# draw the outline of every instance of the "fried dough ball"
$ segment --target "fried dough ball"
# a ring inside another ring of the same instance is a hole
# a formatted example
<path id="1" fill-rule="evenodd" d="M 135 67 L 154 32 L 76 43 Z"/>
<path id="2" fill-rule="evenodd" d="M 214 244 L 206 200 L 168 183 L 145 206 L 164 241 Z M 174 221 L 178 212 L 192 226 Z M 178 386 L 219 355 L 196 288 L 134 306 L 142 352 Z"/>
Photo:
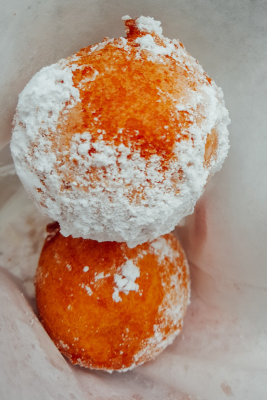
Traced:
<path id="1" fill-rule="evenodd" d="M 170 232 L 183 217 L 191 213 L 206 184 L 208 177 L 221 167 L 228 150 L 228 113 L 224 105 L 222 92 L 203 70 L 196 60 L 187 53 L 181 41 L 164 38 L 159 22 L 149 17 L 140 17 L 135 20 L 124 16 L 127 32 L 127 38 L 104 39 L 101 43 L 87 47 L 70 57 L 43 69 L 34 76 L 20 95 L 16 113 L 11 148 L 18 174 L 30 194 L 45 213 L 60 223 L 62 234 L 102 241 L 125 241 L 131 247 Z"/>
<path id="2" fill-rule="evenodd" d="M 95 369 L 125 371 L 152 359 L 171 343 L 181 330 L 186 309 L 189 302 L 190 288 L 188 265 L 183 251 L 178 241 L 172 234 L 168 234 L 148 243 L 143 244 L 131 249 L 124 243 L 110 242 L 98 242 L 88 239 L 64 237 L 58 232 L 47 238 L 41 254 L 36 276 L 36 297 L 40 318 L 46 330 L 60 351 L 74 364 Z"/>

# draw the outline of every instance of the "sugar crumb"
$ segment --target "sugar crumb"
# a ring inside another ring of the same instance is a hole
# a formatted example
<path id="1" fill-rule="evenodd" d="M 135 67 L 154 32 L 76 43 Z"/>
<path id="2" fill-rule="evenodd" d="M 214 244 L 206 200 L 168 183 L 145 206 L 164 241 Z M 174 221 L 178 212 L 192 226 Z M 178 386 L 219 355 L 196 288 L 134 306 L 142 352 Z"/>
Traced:
<path id="1" fill-rule="evenodd" d="M 83 283 L 79 285 L 81 286 L 81 287 L 85 289 L 88 295 L 90 296 L 94 293 L 93 292 L 89 285 L 87 285 Z"/>
<path id="2" fill-rule="evenodd" d="M 60 339 L 58 343 L 59 345 L 59 346 L 65 350 L 68 350 L 69 349 L 69 345 L 68 345 L 61 340 Z"/>
<path id="3" fill-rule="evenodd" d="M 154 33 L 160 36 L 162 35 L 161 21 L 156 20 L 152 17 L 150 17 L 140 16 L 140 17 L 136 19 L 136 24 L 137 28 L 141 31 L 149 32 L 150 33 Z"/>
<path id="4" fill-rule="evenodd" d="M 122 16 L 121 20 L 124 21 L 126 21 L 132 19 L 129 15 L 125 15 L 123 16 Z"/>
<path id="5" fill-rule="evenodd" d="M 126 294 L 129 294 L 129 291 L 134 291 L 138 292 L 139 288 L 139 286 L 135 281 L 139 276 L 140 278 L 140 271 L 139 267 L 134 264 L 132 260 L 127 260 L 120 268 L 118 273 L 114 275 L 114 280 L 115 284 L 114 291 L 112 297 L 115 302 L 118 302 L 122 300 L 118 293 L 122 292 Z"/>

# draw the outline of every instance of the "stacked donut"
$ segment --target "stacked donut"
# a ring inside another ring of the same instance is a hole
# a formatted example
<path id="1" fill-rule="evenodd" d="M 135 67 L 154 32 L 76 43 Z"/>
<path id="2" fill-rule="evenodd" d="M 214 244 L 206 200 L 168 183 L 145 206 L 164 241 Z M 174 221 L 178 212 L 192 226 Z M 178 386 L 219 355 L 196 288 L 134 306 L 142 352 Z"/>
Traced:
<path id="1" fill-rule="evenodd" d="M 190 292 L 188 268 L 184 253 L 177 239 L 169 233 L 182 218 L 191 213 L 210 176 L 221 167 L 228 151 L 228 113 L 224 105 L 222 92 L 184 48 L 181 42 L 163 37 L 160 23 L 149 17 L 140 17 L 134 20 L 126 15 L 127 38 L 104 39 L 101 43 L 87 47 L 70 57 L 39 71 L 20 94 L 14 124 L 11 148 L 17 172 L 26 189 L 44 213 L 58 222 L 47 227 L 49 232 L 42 251 L 36 277 L 37 304 L 43 325 L 60 350 L 74 363 L 87 367 L 108 370 L 127 370 L 153 358 L 169 344 L 180 331 Z"/>

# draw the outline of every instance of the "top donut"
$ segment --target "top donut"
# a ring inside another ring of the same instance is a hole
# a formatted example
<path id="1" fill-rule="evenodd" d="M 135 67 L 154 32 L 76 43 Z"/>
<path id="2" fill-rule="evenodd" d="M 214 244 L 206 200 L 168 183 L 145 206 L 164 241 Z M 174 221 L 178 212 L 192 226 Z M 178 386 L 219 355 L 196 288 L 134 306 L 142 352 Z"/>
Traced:
<path id="1" fill-rule="evenodd" d="M 227 127 L 229 119 L 224 103 L 222 91 L 206 73 L 194 58 L 188 54 L 180 40 L 171 40 L 163 36 L 160 22 L 148 17 L 131 18 L 126 15 L 124 19 L 127 30 L 127 38 L 105 39 L 100 43 L 86 47 L 70 57 L 40 70 L 30 81 L 20 95 L 15 116 L 11 148 L 17 172 L 26 189 L 45 214 L 59 222 L 62 234 L 102 241 L 126 242 L 131 247 L 170 232 L 183 217 L 191 213 L 206 184 L 208 177 L 220 168 L 227 154 L 229 145 Z"/>

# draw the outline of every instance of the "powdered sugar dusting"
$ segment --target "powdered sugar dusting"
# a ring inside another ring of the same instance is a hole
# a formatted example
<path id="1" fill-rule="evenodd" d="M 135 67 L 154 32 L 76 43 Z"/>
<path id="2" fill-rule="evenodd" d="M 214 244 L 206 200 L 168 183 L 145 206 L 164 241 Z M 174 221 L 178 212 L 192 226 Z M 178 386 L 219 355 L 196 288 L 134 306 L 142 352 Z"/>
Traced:
<path id="1" fill-rule="evenodd" d="M 115 302 L 118 302 L 122 300 L 120 296 L 119 295 L 120 292 L 127 294 L 131 291 L 135 291 L 137 292 L 139 288 L 139 286 L 135 281 L 139 276 L 140 278 L 140 271 L 138 267 L 134 264 L 132 260 L 127 260 L 120 268 L 118 273 L 114 275 L 114 280 L 116 287 L 115 285 L 114 291 L 112 297 Z"/>
<path id="2" fill-rule="evenodd" d="M 89 285 L 87 285 L 83 283 L 80 285 L 83 289 L 85 289 L 88 295 L 90 296 L 94 293 L 93 292 Z"/>
<path id="3" fill-rule="evenodd" d="M 169 243 L 167 239 L 163 237 L 161 237 L 156 240 L 150 243 L 150 249 L 155 252 L 159 260 L 159 262 L 161 262 L 166 258 L 167 258 L 172 262 L 174 261 L 177 256 L 177 251 L 172 248 Z"/>
<path id="4" fill-rule="evenodd" d="M 49 188 L 55 186 L 55 165 L 57 161 L 57 155 L 53 152 L 50 138 L 51 132 L 55 132 L 57 127 L 59 116 L 63 109 L 71 108 L 75 103 L 79 101 L 79 91 L 73 86 L 71 69 L 67 66 L 65 61 L 61 59 L 58 63 L 42 69 L 35 75 L 20 94 L 15 116 L 13 133 L 11 143 L 11 151 L 15 163 L 16 171 L 27 191 L 32 195 L 37 197 L 37 204 L 43 203 L 39 195 L 46 190 L 49 192 Z M 54 198 L 48 197 L 45 207 L 51 208 L 46 214 L 53 216 L 57 220 L 56 215 L 56 210 L 54 206 Z"/>
<path id="5" fill-rule="evenodd" d="M 141 31 L 152 33 L 152 32 L 160 36 L 162 33 L 161 22 L 154 19 L 155 18 L 149 17 L 140 16 L 140 17 L 135 20 L 137 28 Z"/>
<path id="6" fill-rule="evenodd" d="M 146 355 L 147 349 L 147 348 L 151 348 L 150 347 L 154 349 L 154 357 L 155 357 L 163 351 L 167 346 L 171 345 L 177 336 L 180 332 L 182 328 L 182 326 L 170 335 L 167 337 L 163 338 L 157 326 L 155 326 L 154 328 L 155 335 L 152 337 L 146 340 L 144 344 L 143 343 L 143 348 L 136 354 L 134 358 L 135 360 L 135 364 L 128 369 L 129 370 L 133 369 L 136 365 L 137 362 L 139 366 L 143 364 L 143 362 L 140 363 L 140 359 L 141 359 Z"/>
<path id="7" fill-rule="evenodd" d="M 69 346 L 61 340 L 59 340 L 58 345 L 59 347 L 64 349 L 65 350 L 69 350 Z"/>
<path id="8" fill-rule="evenodd" d="M 100 272 L 100 273 L 95 275 L 94 280 L 96 282 L 99 280 L 110 277 L 110 273 L 104 274 L 104 272 Z"/>
<path id="9" fill-rule="evenodd" d="M 186 113 L 190 124 L 185 132 L 188 139 L 183 140 L 177 126 L 177 142 L 167 168 L 163 170 L 160 155 L 154 154 L 147 159 L 141 156 L 140 151 L 133 149 L 131 145 L 115 145 L 105 141 L 105 131 L 99 127 L 97 140 L 93 140 L 89 130 L 79 133 L 74 131 L 67 149 L 51 145 L 51 133 L 56 131 L 60 113 L 66 115 L 73 106 L 79 102 L 79 90 L 73 86 L 72 71 L 77 56 L 45 68 L 36 74 L 25 88 L 19 97 L 11 146 L 12 153 L 18 174 L 27 190 L 45 214 L 60 222 L 62 235 L 89 238 L 101 241 L 124 241 L 132 247 L 171 231 L 183 217 L 193 212 L 195 203 L 202 193 L 209 176 L 220 168 L 227 154 L 229 148 L 227 125 L 229 121 L 228 113 L 224 105 L 222 90 L 212 81 L 208 83 L 202 67 L 185 50 L 179 41 L 163 37 L 160 23 L 149 17 L 138 17 L 135 22 L 138 29 L 145 33 L 131 42 L 126 38 L 108 39 L 90 48 L 90 53 L 99 50 L 110 44 L 129 53 L 133 52 L 136 59 L 147 59 L 155 63 L 168 63 L 170 57 L 193 77 L 197 76 L 198 85 L 197 90 L 188 88 L 183 97 L 178 99 L 171 99 L 176 108 L 178 118 L 181 113 Z M 207 165 L 203 164 L 207 135 L 214 131 L 218 137 L 218 146 L 216 154 Z M 81 84 L 98 79 L 99 71 L 91 69 L 89 74 Z M 118 127 L 118 136 L 124 133 L 123 128 Z M 54 135 L 55 141 L 60 140 L 59 135 Z"/>
<path id="10" fill-rule="evenodd" d="M 169 56 L 174 52 L 175 48 L 173 43 L 169 40 L 165 40 L 164 46 L 161 46 L 156 43 L 154 38 L 152 35 L 148 34 L 137 38 L 135 41 L 140 47 L 140 50 L 145 50 L 150 52 L 150 57 L 148 57 L 149 60 L 154 61 L 164 61 L 164 59 L 160 59 L 160 58 L 156 56 L 164 56 L 168 55 Z"/>
<path id="11" fill-rule="evenodd" d="M 167 260 L 174 264 L 176 259 L 177 269 L 177 273 L 170 276 L 168 284 L 168 290 L 165 290 L 165 294 L 162 303 L 159 308 L 159 312 L 163 317 L 160 322 L 154 325 L 154 335 L 148 338 L 143 342 L 139 352 L 135 355 L 133 364 L 130 369 L 134 368 L 137 364 L 139 365 L 146 361 L 146 355 L 148 351 L 153 352 L 154 357 L 160 353 L 169 345 L 173 342 L 175 338 L 180 332 L 182 328 L 184 314 L 187 306 L 190 302 L 190 286 L 188 281 L 186 291 L 182 284 L 182 278 L 183 274 L 189 275 L 189 269 L 188 264 L 182 249 L 174 249 L 169 238 L 168 239 L 161 237 L 150 243 L 150 249 L 156 253 L 159 258 L 161 255 L 160 262 Z M 176 326 L 176 329 L 171 333 L 167 335 L 163 334 L 164 330 L 164 326 Z M 178 261 L 182 254 L 183 258 L 183 267 Z"/>
<path id="12" fill-rule="evenodd" d="M 121 20 L 124 21 L 126 21 L 132 19 L 129 15 L 125 15 L 123 16 L 122 16 Z"/>

